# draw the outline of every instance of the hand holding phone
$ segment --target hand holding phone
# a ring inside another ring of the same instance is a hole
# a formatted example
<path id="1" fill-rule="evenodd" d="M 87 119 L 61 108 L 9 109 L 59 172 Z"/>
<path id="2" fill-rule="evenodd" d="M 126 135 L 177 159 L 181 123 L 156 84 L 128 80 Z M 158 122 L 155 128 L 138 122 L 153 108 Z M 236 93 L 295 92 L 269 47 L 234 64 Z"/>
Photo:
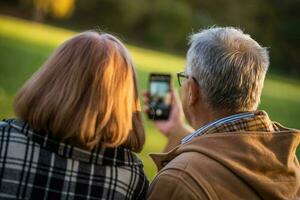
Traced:
<path id="1" fill-rule="evenodd" d="M 168 119 L 166 120 L 160 120 L 156 118 L 154 120 L 154 124 L 157 129 L 164 135 L 168 138 L 168 142 L 164 151 L 165 152 L 166 152 L 170 150 L 180 143 L 181 139 L 188 135 L 194 131 L 192 127 L 188 126 L 184 121 L 184 114 L 179 96 L 177 92 L 173 89 L 171 88 L 170 92 L 171 98 L 171 102 Z M 147 115 L 151 117 L 150 112 L 151 110 L 149 106 L 150 100 L 150 90 L 144 93 L 144 100 L 145 106 L 144 110 Z M 150 85 L 150 80 L 149 82 L 149 87 Z"/>

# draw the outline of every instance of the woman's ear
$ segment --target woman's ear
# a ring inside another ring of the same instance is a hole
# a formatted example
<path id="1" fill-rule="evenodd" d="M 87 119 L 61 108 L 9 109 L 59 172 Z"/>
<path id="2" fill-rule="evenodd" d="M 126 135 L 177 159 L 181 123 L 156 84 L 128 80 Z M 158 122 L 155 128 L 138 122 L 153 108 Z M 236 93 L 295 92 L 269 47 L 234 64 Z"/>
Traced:
<path id="1" fill-rule="evenodd" d="M 200 95 L 200 91 L 198 83 L 191 77 L 189 79 L 189 105 L 192 106 L 198 103 Z"/>

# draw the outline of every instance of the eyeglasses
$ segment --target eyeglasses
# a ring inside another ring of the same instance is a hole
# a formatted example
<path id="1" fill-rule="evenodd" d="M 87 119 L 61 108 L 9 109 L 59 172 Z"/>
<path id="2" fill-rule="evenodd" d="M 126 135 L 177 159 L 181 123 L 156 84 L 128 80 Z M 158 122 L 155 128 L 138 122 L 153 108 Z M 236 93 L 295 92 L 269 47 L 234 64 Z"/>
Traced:
<path id="1" fill-rule="evenodd" d="M 185 79 L 190 78 L 184 73 L 186 72 L 178 72 L 177 75 L 178 82 L 179 86 L 182 86 L 182 81 Z"/>
<path id="2" fill-rule="evenodd" d="M 177 75 L 178 82 L 179 86 L 182 86 L 182 83 L 184 79 L 188 79 L 190 77 L 184 72 L 178 72 Z M 191 78 L 199 85 L 197 80 L 193 77 Z"/>

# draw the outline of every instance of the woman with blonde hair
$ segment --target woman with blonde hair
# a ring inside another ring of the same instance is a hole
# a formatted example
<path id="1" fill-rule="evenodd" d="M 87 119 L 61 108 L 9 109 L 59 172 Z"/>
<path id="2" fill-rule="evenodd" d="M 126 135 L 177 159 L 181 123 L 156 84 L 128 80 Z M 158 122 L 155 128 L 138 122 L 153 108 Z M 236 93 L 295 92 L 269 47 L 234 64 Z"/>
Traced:
<path id="1" fill-rule="evenodd" d="M 128 52 L 122 43 L 115 37 L 109 34 L 88 31 L 75 36 L 61 45 L 48 59 L 44 64 L 24 85 L 15 97 L 14 108 L 17 119 L 4 120 L 0 124 L 0 198 L 31 199 L 143 199 L 148 187 L 148 182 L 145 176 L 142 163 L 133 152 L 140 152 L 143 146 L 145 138 L 144 130 L 141 118 L 135 70 Z"/>

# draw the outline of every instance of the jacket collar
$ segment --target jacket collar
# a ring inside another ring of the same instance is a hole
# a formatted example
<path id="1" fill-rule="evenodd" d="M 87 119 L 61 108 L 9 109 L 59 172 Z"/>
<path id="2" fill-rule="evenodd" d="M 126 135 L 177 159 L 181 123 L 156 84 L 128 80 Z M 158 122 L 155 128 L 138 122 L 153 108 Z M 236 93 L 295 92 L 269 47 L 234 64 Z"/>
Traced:
<path id="1" fill-rule="evenodd" d="M 219 124 L 215 126 L 213 126 L 207 129 L 203 134 L 208 134 L 229 132 L 246 131 L 258 131 L 267 132 L 278 131 L 279 129 L 270 119 L 268 115 L 265 111 L 256 111 L 254 112 L 250 112 L 254 114 L 254 116 L 252 117 L 246 118 L 242 118 L 238 120 L 226 123 Z"/>
<path id="2" fill-rule="evenodd" d="M 212 121 L 201 127 L 189 135 L 183 138 L 181 142 L 182 144 L 186 143 L 190 141 L 194 138 L 205 134 L 219 132 L 219 131 L 224 132 L 232 132 L 236 130 L 247 130 L 252 129 L 253 125 L 253 124 L 249 123 L 250 119 L 255 117 L 256 118 L 262 118 L 263 122 L 271 121 L 268 118 L 267 114 L 263 111 L 258 111 L 256 112 L 248 112 L 240 113 L 229 116 L 219 119 Z M 260 123 L 259 123 L 255 130 L 260 129 L 264 129 L 262 130 L 268 129 L 272 130 L 272 127 L 265 127 L 264 124 Z M 236 122 L 240 122 L 237 125 Z M 238 127 L 240 126 L 245 126 L 243 127 Z"/>
<path id="3" fill-rule="evenodd" d="M 198 151 L 199 143 L 209 138 L 221 136 L 219 137 L 223 140 L 230 143 L 230 138 L 245 137 L 251 134 L 261 135 L 263 137 L 265 133 L 286 133 L 295 132 L 299 133 L 298 130 L 289 129 L 282 126 L 278 123 L 274 123 L 269 119 L 268 114 L 264 111 L 254 111 L 255 116 L 251 118 L 243 118 L 233 122 L 228 123 L 220 124 L 216 126 L 213 126 L 206 130 L 199 136 L 194 138 L 190 141 L 184 144 L 180 144 L 173 149 L 166 153 L 160 153 L 150 154 L 150 157 L 153 159 L 159 171 L 161 169 L 178 155 L 184 152 L 191 151 Z"/>

